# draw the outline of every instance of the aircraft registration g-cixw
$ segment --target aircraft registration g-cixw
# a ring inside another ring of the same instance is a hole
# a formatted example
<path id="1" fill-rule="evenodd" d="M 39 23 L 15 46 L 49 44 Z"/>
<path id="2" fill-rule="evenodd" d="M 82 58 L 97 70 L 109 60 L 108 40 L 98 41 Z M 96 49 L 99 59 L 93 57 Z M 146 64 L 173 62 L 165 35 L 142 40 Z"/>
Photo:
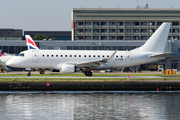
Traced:
<path id="1" fill-rule="evenodd" d="M 73 73 L 77 71 L 83 71 L 83 73 L 87 76 L 92 76 L 92 74 L 91 70 L 102 69 L 117 68 L 134 66 L 138 65 L 152 62 L 167 58 L 167 56 L 173 53 L 164 53 L 165 48 L 171 24 L 172 23 L 163 23 L 156 31 L 148 40 L 144 45 L 138 48 L 134 49 L 130 51 L 103 51 L 97 50 L 99 51 L 91 50 L 42 50 L 38 49 L 36 45 L 32 44 L 34 42 L 29 35 L 26 36 L 26 40 L 32 41 L 28 44 L 31 45 L 31 49 L 21 52 L 19 56 L 14 57 L 6 62 L 6 65 L 13 67 L 24 68 L 28 68 L 49 69 L 55 69 L 59 70 L 63 73 Z M 28 74 L 29 77 L 30 75 L 30 70 Z"/>

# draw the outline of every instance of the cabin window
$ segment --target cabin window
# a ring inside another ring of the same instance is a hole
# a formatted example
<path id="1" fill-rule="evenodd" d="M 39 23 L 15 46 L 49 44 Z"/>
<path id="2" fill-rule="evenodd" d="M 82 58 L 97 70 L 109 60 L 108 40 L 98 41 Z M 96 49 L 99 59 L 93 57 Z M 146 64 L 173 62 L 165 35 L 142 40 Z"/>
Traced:
<path id="1" fill-rule="evenodd" d="M 20 56 L 24 57 L 24 53 L 21 53 Z"/>
<path id="2" fill-rule="evenodd" d="M 72 55 L 69 56 L 72 57 Z"/>
<path id="3" fill-rule="evenodd" d="M 100 57 L 100 55 L 97 56 Z"/>
<path id="4" fill-rule="evenodd" d="M 92 56 L 95 57 L 95 56 L 96 55 Z"/>
<path id="5" fill-rule="evenodd" d="M 91 55 L 88 56 L 91 57 Z"/>
<path id="6" fill-rule="evenodd" d="M 118 58 L 118 54 L 116 57 Z"/>
<path id="7" fill-rule="evenodd" d="M 52 57 L 54 56 L 52 55 L 51 55 Z"/>
<path id="8" fill-rule="evenodd" d="M 104 55 L 101 56 L 104 57 Z"/>
<path id="9" fill-rule="evenodd" d="M 44 57 L 44 55 L 41 56 Z"/>
<path id="10" fill-rule="evenodd" d="M 81 57 L 81 55 L 78 56 Z"/>
<path id="11" fill-rule="evenodd" d="M 122 55 L 121 58 L 123 57 Z"/>
<path id="12" fill-rule="evenodd" d="M 64 56 L 67 57 L 67 55 Z"/>
<path id="13" fill-rule="evenodd" d="M 58 57 L 58 55 L 55 56 Z"/>
<path id="14" fill-rule="evenodd" d="M 73 56 L 76 57 L 76 55 Z"/>
<path id="15" fill-rule="evenodd" d="M 86 57 L 86 55 L 83 56 Z"/>
<path id="16" fill-rule="evenodd" d="M 109 57 L 109 55 L 106 56 Z"/>
<path id="17" fill-rule="evenodd" d="M 63 57 L 63 55 L 60 56 Z"/>
<path id="18" fill-rule="evenodd" d="M 49 57 L 49 55 L 46 56 Z"/>

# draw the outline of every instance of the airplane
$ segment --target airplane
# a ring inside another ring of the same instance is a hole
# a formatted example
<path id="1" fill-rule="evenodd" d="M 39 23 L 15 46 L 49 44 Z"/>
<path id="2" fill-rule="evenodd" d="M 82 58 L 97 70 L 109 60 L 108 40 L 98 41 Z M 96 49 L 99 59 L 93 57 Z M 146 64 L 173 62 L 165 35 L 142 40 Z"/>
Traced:
<path id="1" fill-rule="evenodd" d="M 6 62 L 6 65 L 13 67 L 24 68 L 28 68 L 29 70 L 28 74 L 26 75 L 30 76 L 31 75 L 30 70 L 32 68 L 49 69 L 53 69 L 60 70 L 62 74 L 63 73 L 73 73 L 78 71 L 82 71 L 86 76 L 92 76 L 92 73 L 93 74 L 91 70 L 97 70 L 110 69 L 127 67 L 139 65 L 157 61 L 160 60 L 165 59 L 171 54 L 173 54 L 171 52 L 167 53 L 164 53 L 165 48 L 170 28 L 171 24 L 172 23 L 163 23 L 155 32 L 146 42 L 145 44 L 140 47 L 134 49 L 129 51 L 119 51 L 115 50 L 115 51 L 85 50 L 49 50 L 31 49 L 21 52 L 19 56 L 12 58 Z M 34 44 L 33 46 L 35 48 L 36 48 Z"/>
<path id="2" fill-rule="evenodd" d="M 33 40 L 30 36 L 31 35 L 25 35 L 26 43 L 28 51 L 29 50 L 34 49 L 39 50 L 39 49 Z M 40 74 L 44 74 L 45 69 L 39 69 L 41 68 L 38 69 Z M 28 71 L 28 68 L 27 69 Z"/>
<path id="3" fill-rule="evenodd" d="M 13 57 L 15 56 L 4 52 L 0 49 L 0 70 L 2 71 L 6 70 L 5 71 L 9 72 L 9 68 L 6 66 L 6 62 Z"/>

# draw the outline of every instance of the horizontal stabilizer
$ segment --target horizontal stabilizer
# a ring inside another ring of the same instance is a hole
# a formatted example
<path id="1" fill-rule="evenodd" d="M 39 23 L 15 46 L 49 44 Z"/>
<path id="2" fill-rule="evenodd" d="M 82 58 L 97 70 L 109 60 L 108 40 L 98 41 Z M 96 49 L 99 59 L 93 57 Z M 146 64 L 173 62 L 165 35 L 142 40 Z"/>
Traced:
<path id="1" fill-rule="evenodd" d="M 171 56 L 167 56 L 174 53 L 171 52 L 169 53 L 165 53 L 153 55 L 147 56 L 150 58 L 160 58 L 164 57 L 167 58 Z"/>

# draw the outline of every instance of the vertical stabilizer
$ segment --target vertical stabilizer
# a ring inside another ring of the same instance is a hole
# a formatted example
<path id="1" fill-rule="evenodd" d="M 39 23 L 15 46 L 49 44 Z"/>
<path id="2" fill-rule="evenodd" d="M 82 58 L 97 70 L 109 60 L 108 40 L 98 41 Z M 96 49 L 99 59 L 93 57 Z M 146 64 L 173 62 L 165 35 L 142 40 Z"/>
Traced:
<path id="1" fill-rule="evenodd" d="M 39 49 L 33 40 L 30 36 L 31 35 L 25 35 L 26 41 L 26 43 L 28 50 L 31 49 Z"/>
<path id="2" fill-rule="evenodd" d="M 168 37 L 171 24 L 172 23 L 163 23 L 155 32 L 148 40 L 140 49 L 140 51 L 145 52 L 153 52 L 164 53 L 167 41 L 167 39 Z"/>

